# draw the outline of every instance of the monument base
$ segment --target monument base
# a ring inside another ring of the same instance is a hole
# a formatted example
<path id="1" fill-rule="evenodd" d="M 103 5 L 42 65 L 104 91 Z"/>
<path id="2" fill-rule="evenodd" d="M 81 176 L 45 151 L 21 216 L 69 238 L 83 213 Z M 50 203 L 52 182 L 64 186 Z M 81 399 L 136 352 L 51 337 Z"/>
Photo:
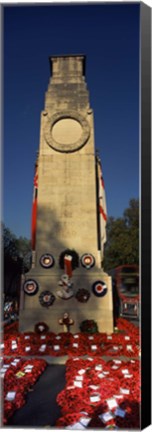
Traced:
<path id="1" fill-rule="evenodd" d="M 38 275 L 36 279 L 40 288 L 36 295 L 32 296 L 24 294 L 24 306 L 22 310 L 20 310 L 19 325 L 19 332 L 34 331 L 35 325 L 39 322 L 44 322 L 49 326 L 49 330 L 56 333 L 63 332 L 63 327 L 59 323 L 65 313 L 67 313 L 72 321 L 74 321 L 70 328 L 70 332 L 73 333 L 80 332 L 80 324 L 85 320 L 93 320 L 96 322 L 99 332 L 104 332 L 109 333 L 113 332 L 113 317 L 112 290 L 111 277 L 102 271 L 96 270 L 89 271 L 89 274 L 85 275 L 77 269 L 72 279 L 73 286 L 72 287 L 73 296 L 67 299 L 63 299 L 58 296 L 60 289 L 58 283 L 60 276 L 55 273 L 50 276 L 46 277 L 43 272 Z M 43 291 L 48 290 L 56 297 L 54 302 L 50 307 L 41 306 L 39 297 Z M 94 293 L 92 289 L 94 282 L 101 280 L 105 283 L 107 290 L 105 294 L 100 296 L 100 293 Z M 76 295 L 78 290 L 86 289 L 89 295 L 88 300 L 83 302 L 79 301 Z M 34 271 L 30 271 L 30 277 L 34 279 Z"/>
<path id="2" fill-rule="evenodd" d="M 50 316 L 50 310 L 46 310 L 42 311 L 40 317 L 39 309 L 29 310 L 23 310 L 21 313 L 20 318 L 19 331 L 22 332 L 34 331 L 34 326 L 39 322 L 45 322 L 49 327 L 49 331 L 53 332 L 57 334 L 64 331 L 62 326 L 59 323 L 59 319 L 61 319 L 63 314 L 61 315 L 57 309 L 52 311 Z M 100 311 L 96 311 L 91 309 L 82 311 L 75 311 L 74 309 L 70 311 L 70 316 L 75 323 L 70 327 L 70 332 L 74 334 L 80 331 L 80 325 L 82 321 L 87 320 L 94 320 L 97 324 L 99 332 L 113 333 L 113 322 L 111 319 L 111 314 L 109 310 Z M 66 307 L 64 309 L 64 314 L 69 309 Z"/>

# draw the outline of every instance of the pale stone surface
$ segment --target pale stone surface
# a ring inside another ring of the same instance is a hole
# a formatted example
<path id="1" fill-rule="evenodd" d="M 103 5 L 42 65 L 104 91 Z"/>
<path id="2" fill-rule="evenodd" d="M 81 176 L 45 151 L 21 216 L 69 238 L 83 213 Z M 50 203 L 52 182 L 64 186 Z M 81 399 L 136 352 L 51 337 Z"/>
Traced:
<path id="1" fill-rule="evenodd" d="M 49 326 L 51 330 L 56 332 L 61 331 L 58 321 L 66 311 L 74 321 L 74 325 L 70 328 L 72 332 L 79 331 L 79 325 L 83 319 L 94 319 L 98 324 L 99 331 L 113 331 L 111 279 L 103 272 L 99 259 L 97 221 L 97 206 L 94 135 L 93 113 L 89 105 L 89 95 L 83 74 L 84 68 L 84 60 L 82 56 L 66 56 L 64 57 L 53 57 L 52 62 L 52 68 L 53 74 L 45 98 L 45 107 L 41 115 L 40 140 L 38 166 L 38 207 L 35 261 L 35 265 L 26 276 L 26 279 L 33 279 L 38 282 L 39 290 L 35 296 L 24 295 L 24 305 L 20 313 L 20 331 L 33 330 L 35 324 L 40 321 L 45 321 Z M 57 298 L 58 283 L 63 272 L 59 266 L 59 256 L 66 248 L 74 249 L 80 257 L 85 253 L 91 253 L 95 258 L 95 267 L 88 270 L 79 265 L 79 268 L 73 271 L 73 284 L 74 294 L 80 288 L 87 288 L 91 294 L 89 301 L 85 304 L 79 302 L 74 298 L 66 300 Z M 109 288 L 107 294 L 101 298 L 96 297 L 92 292 L 92 284 L 97 280 L 104 280 Z M 39 294 L 45 290 L 50 290 L 56 297 L 54 304 L 48 308 L 42 307 L 39 302 Z M 42 268 L 39 261 L 41 256 L 46 253 L 51 253 L 55 260 L 55 265 L 49 269 Z"/>
<path id="2" fill-rule="evenodd" d="M 74 143 L 78 140 L 79 140 L 82 134 L 82 128 L 79 122 L 73 119 L 70 119 L 64 118 L 58 121 L 57 121 L 53 127 L 52 136 L 54 140 L 60 143 L 65 144 L 69 144 Z M 70 134 L 69 132 L 70 130 Z"/>

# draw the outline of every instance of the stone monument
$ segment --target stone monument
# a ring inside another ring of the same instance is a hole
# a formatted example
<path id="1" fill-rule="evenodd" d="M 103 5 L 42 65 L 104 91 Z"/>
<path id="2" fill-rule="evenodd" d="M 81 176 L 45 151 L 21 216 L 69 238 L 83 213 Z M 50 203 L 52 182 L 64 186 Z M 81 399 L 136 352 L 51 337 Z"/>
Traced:
<path id="1" fill-rule="evenodd" d="M 34 326 L 39 322 L 44 322 L 48 325 L 50 330 L 57 333 L 63 331 L 60 324 L 64 316 L 68 317 L 73 326 L 69 329 L 74 333 L 80 331 L 80 324 L 85 320 L 94 320 L 97 324 L 99 332 L 113 332 L 112 292 L 111 279 L 104 271 L 102 267 L 106 217 L 102 204 L 100 209 L 100 200 L 104 200 L 102 174 L 99 160 L 95 153 L 93 113 L 89 103 L 89 95 L 85 79 L 85 57 L 81 55 L 69 55 L 50 57 L 51 77 L 45 97 L 44 111 L 41 112 L 40 140 L 35 179 L 37 210 L 35 207 L 36 223 L 33 239 L 32 266 L 30 271 L 26 274 L 23 282 L 19 322 L 20 331 L 34 330 Z M 100 197 L 100 187 L 102 187 L 102 194 Z"/>

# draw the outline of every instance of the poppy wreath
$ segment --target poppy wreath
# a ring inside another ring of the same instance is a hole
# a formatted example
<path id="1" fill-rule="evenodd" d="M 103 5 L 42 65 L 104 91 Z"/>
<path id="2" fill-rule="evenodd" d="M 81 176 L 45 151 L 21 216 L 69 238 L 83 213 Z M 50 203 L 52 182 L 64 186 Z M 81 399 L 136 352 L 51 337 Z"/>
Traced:
<path id="1" fill-rule="evenodd" d="M 117 326 L 120 332 L 121 331 L 132 335 L 132 337 L 134 337 L 139 340 L 139 328 L 137 327 L 132 323 L 123 318 L 118 318 L 117 322 Z"/>
<path id="2" fill-rule="evenodd" d="M 56 425 L 56 427 L 64 427 L 75 424 L 75 423 L 80 421 L 82 417 L 82 413 L 76 412 L 72 412 L 74 413 L 67 414 L 63 417 L 61 417 L 57 420 Z M 87 419 L 87 417 L 86 414 L 84 414 L 83 417 L 85 417 L 85 415 Z"/>
<path id="3" fill-rule="evenodd" d="M 18 327 L 19 323 L 20 322 L 16 321 L 9 324 L 5 324 L 4 322 L 4 330 L 6 327 L 7 333 L 11 333 L 12 334 L 17 332 L 18 331 Z"/>
<path id="4" fill-rule="evenodd" d="M 57 402 L 61 409 L 61 416 L 57 421 L 57 426 L 69 426 L 79 421 L 81 424 L 81 419 L 80 414 L 88 420 L 89 427 L 108 428 L 121 428 L 126 429 L 126 424 L 128 429 L 139 428 L 140 412 L 140 390 L 139 367 L 139 361 L 129 361 L 115 360 L 107 362 L 98 357 L 94 358 L 82 359 L 76 358 L 67 360 L 66 367 L 66 384 L 65 389 L 60 392 L 57 397 Z"/>
<path id="5" fill-rule="evenodd" d="M 71 266 L 72 266 L 72 270 L 75 270 L 78 266 L 79 268 L 79 257 L 78 253 L 74 250 L 67 249 L 65 250 L 60 254 L 59 261 L 59 265 L 61 269 L 64 269 L 64 259 L 65 255 L 70 255 L 72 257 L 72 261 Z"/>
<path id="6" fill-rule="evenodd" d="M 43 332 L 46 328 L 46 324 L 43 322 L 37 323 L 37 326 L 42 325 L 42 333 L 32 332 L 26 332 L 22 334 L 10 326 L 4 328 L 4 336 L 3 343 L 1 343 L 1 351 L 4 356 L 22 356 L 35 355 L 40 353 L 45 354 L 50 351 L 50 355 L 56 356 L 59 355 L 68 355 L 73 357 L 73 355 L 90 355 L 94 357 L 97 355 L 106 355 L 115 358 L 121 355 L 134 359 L 140 356 L 139 329 L 134 324 L 130 323 L 123 319 L 120 319 L 117 325 L 123 327 L 123 332 L 108 334 L 94 332 L 96 325 L 95 321 L 89 320 L 82 321 L 82 331 L 76 334 L 62 332 L 58 334 L 53 333 L 49 331 L 47 333 Z M 59 345 L 57 351 L 55 350 L 54 345 Z M 118 369 L 114 368 L 113 372 Z M 46 344 L 46 348 L 45 346 L 41 344 Z"/>
<path id="7" fill-rule="evenodd" d="M 80 324 L 80 328 L 81 332 L 88 333 L 97 333 L 98 331 L 97 323 L 93 320 L 85 320 Z"/>
<path id="8" fill-rule="evenodd" d="M 40 259 L 40 263 L 43 268 L 49 268 L 53 267 L 54 263 L 55 262 L 53 257 L 52 255 L 47 253 L 47 254 L 42 255 Z"/>
<path id="9" fill-rule="evenodd" d="M 85 327 L 85 332 L 80 334 L 78 338 L 74 337 L 79 335 L 66 334 L 69 338 L 61 336 L 43 332 L 36 333 L 36 332 L 31 335 L 27 335 L 23 336 L 19 335 L 15 338 L 13 334 L 9 339 L 5 339 L 3 349 L 0 350 L 4 352 L 4 355 L 9 356 L 23 355 L 25 356 L 38 354 L 41 349 L 42 338 L 46 340 L 42 342 L 46 344 L 46 348 L 43 353 L 50 350 L 50 355 L 61 355 L 61 350 L 63 355 L 90 355 L 94 356 L 99 355 L 103 355 L 110 356 L 114 358 L 123 355 L 129 358 L 135 358 L 139 356 L 139 347 L 134 343 L 127 345 L 125 341 L 121 343 L 114 343 L 111 341 L 104 341 L 102 342 L 98 340 L 97 335 L 101 335 L 94 333 L 94 334 L 89 331 L 90 336 L 87 340 L 86 334 L 87 332 Z M 56 349 L 52 347 L 57 344 L 59 345 L 57 353 L 55 350 Z M 83 335 L 86 338 L 82 338 Z"/>
<path id="10" fill-rule="evenodd" d="M 31 359 L 29 364 L 29 360 L 22 360 L 18 358 L 16 361 L 12 358 L 7 359 L 7 364 L 8 368 L 5 373 L 3 390 L 4 392 L 4 407 L 3 421 L 4 425 L 7 424 L 9 417 L 11 417 L 15 411 L 23 406 L 26 402 L 26 395 L 27 393 L 35 383 L 39 377 L 43 372 L 48 364 L 44 360 L 38 359 Z"/>
<path id="11" fill-rule="evenodd" d="M 107 287 L 105 283 L 106 282 L 104 282 L 100 280 L 96 281 L 92 286 L 92 290 L 94 295 L 98 297 L 104 297 L 102 296 L 106 295 L 107 291 Z"/>
<path id="12" fill-rule="evenodd" d="M 29 279 L 31 280 L 27 280 L 24 282 L 23 289 L 26 295 L 27 294 L 31 296 L 35 295 L 38 291 L 39 287 L 38 288 L 38 283 L 33 279 Z"/>
<path id="13" fill-rule="evenodd" d="M 81 289 L 79 289 L 76 294 L 75 297 L 79 302 L 84 303 L 88 301 L 90 297 L 90 294 L 88 290 L 83 288 Z"/>
<path id="14" fill-rule="evenodd" d="M 38 334 L 43 334 L 47 333 L 49 329 L 48 325 L 44 322 L 40 322 L 36 324 L 35 327 L 35 332 Z"/>
<path id="15" fill-rule="evenodd" d="M 48 307 L 52 305 L 53 305 L 54 301 L 55 301 L 55 297 L 50 291 L 46 290 L 47 291 L 44 291 L 40 294 L 39 299 L 41 306 Z"/>
<path id="16" fill-rule="evenodd" d="M 86 253 L 82 255 L 81 260 L 81 265 L 87 269 L 89 269 L 95 265 L 95 259 L 93 255 L 89 253 Z"/>

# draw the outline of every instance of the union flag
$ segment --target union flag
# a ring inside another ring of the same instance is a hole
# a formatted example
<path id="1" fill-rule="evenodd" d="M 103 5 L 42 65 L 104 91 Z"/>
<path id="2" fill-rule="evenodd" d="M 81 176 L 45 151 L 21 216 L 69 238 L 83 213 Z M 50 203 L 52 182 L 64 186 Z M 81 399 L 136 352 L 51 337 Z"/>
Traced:
<path id="1" fill-rule="evenodd" d="M 67 274 L 70 279 L 72 276 L 72 256 L 70 255 L 65 255 L 64 258 L 64 269 L 66 276 Z"/>
<path id="2" fill-rule="evenodd" d="M 97 159 L 97 171 L 98 191 L 98 203 L 99 215 L 100 227 L 101 247 L 101 251 L 103 252 L 104 243 L 106 242 L 107 238 L 106 234 L 107 214 L 106 197 L 105 192 L 105 188 L 102 170 L 101 162 L 98 156 Z"/>
<path id="3" fill-rule="evenodd" d="M 32 250 L 35 250 L 36 238 L 36 228 L 37 210 L 37 204 L 38 186 L 38 161 L 36 161 L 35 168 L 34 180 L 33 195 L 32 212 L 32 221 L 31 234 Z"/>

